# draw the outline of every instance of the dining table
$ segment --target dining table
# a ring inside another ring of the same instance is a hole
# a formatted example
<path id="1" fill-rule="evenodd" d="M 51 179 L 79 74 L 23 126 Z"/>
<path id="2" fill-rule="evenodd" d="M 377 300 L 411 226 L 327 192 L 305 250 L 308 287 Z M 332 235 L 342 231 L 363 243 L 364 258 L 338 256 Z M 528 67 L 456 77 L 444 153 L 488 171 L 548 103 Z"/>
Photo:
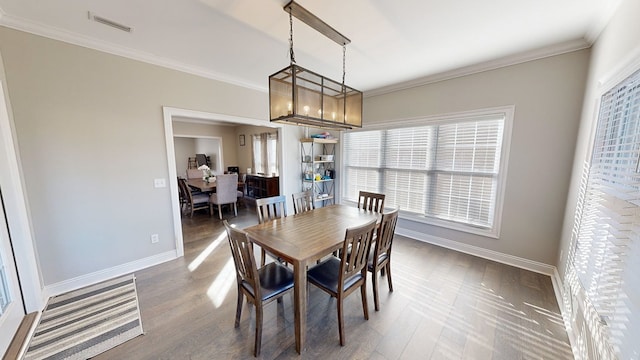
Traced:
<path id="1" fill-rule="evenodd" d="M 286 262 L 293 265 L 294 277 L 294 314 L 296 351 L 300 354 L 305 350 L 307 310 L 307 266 L 317 260 L 341 248 L 343 244 L 347 228 L 363 225 L 373 219 L 381 220 L 378 213 L 340 204 L 334 204 L 294 215 L 285 217 L 249 227 L 244 229 L 254 243 Z"/>
<path id="2" fill-rule="evenodd" d="M 204 192 L 214 192 L 216 188 L 216 181 L 208 182 L 202 179 L 194 178 L 193 179 L 189 179 L 187 180 L 187 184 L 191 187 L 195 188 L 199 191 Z M 238 184 L 238 189 L 240 189 L 244 186 L 243 182 L 239 181 Z"/>

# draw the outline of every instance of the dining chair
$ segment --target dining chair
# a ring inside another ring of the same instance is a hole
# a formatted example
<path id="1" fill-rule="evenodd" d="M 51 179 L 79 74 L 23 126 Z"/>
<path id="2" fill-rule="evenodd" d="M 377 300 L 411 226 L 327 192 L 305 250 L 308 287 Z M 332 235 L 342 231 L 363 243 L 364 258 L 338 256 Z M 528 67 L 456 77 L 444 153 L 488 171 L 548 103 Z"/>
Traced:
<path id="1" fill-rule="evenodd" d="M 370 211 L 381 213 L 383 212 L 384 206 L 385 194 L 374 193 L 372 192 L 360 191 L 358 198 L 358 208 L 364 209 Z"/>
<path id="2" fill-rule="evenodd" d="M 263 198 L 256 199 L 256 209 L 258 217 L 258 222 L 261 224 L 265 222 L 288 216 L 286 215 L 286 197 L 283 195 L 278 196 Z M 261 266 L 264 266 L 266 261 L 266 252 L 263 248 L 261 251 Z"/>
<path id="3" fill-rule="evenodd" d="M 192 193 L 187 185 L 186 180 L 179 178 L 178 180 L 178 184 L 182 189 L 182 193 L 186 200 L 185 203 L 186 207 L 185 212 L 190 212 L 190 217 L 193 217 L 194 210 L 206 209 L 209 211 L 211 211 L 209 203 L 209 195 L 205 193 Z"/>
<path id="4" fill-rule="evenodd" d="M 312 210 L 315 208 L 314 203 L 313 195 L 312 191 L 306 191 L 304 192 L 294 193 L 292 194 L 294 210 L 294 214 L 296 214 Z"/>
<path id="5" fill-rule="evenodd" d="M 233 206 L 235 216 L 237 216 L 237 204 L 238 196 L 237 192 L 238 174 L 224 174 L 216 176 L 216 192 L 210 195 L 210 211 L 213 215 L 213 205 L 217 205 L 219 217 L 222 221 L 222 205 L 228 204 Z"/>
<path id="6" fill-rule="evenodd" d="M 280 300 L 284 295 L 293 289 L 294 281 L 294 273 L 285 266 L 277 262 L 270 263 L 258 269 L 255 262 L 253 251 L 253 244 L 248 237 L 247 233 L 241 230 L 230 226 L 226 219 L 222 221 L 226 229 L 236 272 L 237 286 L 237 304 L 235 322 L 235 328 L 239 327 L 244 297 L 247 298 L 248 303 L 255 305 L 255 326 L 254 357 L 259 356 L 261 348 L 262 325 L 263 319 L 263 307 L 276 299 Z"/>
<path id="7" fill-rule="evenodd" d="M 369 257 L 367 266 L 367 270 L 372 273 L 372 283 L 373 289 L 375 310 L 379 312 L 378 271 L 382 276 L 386 274 L 388 283 L 389 291 L 393 293 L 393 288 L 390 267 L 392 243 L 399 213 L 399 208 L 396 208 L 390 212 L 383 213 L 379 226 L 377 227 L 376 238 L 374 245 L 373 251 Z"/>
<path id="8" fill-rule="evenodd" d="M 364 318 L 368 321 L 368 310 L 366 294 L 366 284 L 367 264 L 372 237 L 375 230 L 376 220 L 374 219 L 363 225 L 347 229 L 342 247 L 342 253 L 346 255 L 348 247 L 352 249 L 349 254 L 340 259 L 332 255 L 307 271 L 308 282 L 318 287 L 336 299 L 340 342 L 341 347 L 345 345 L 344 322 L 343 306 L 344 298 L 360 288 Z"/>
<path id="9" fill-rule="evenodd" d="M 190 169 L 192 168 L 188 169 L 187 170 L 187 179 L 202 179 L 203 177 L 203 173 L 201 170 L 195 169 Z"/>

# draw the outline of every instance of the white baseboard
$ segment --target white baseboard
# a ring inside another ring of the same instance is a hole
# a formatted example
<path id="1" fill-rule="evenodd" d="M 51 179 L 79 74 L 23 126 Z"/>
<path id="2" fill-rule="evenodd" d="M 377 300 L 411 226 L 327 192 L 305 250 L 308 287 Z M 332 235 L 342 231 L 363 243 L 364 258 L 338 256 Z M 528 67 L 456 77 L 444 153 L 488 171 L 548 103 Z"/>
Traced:
<path id="1" fill-rule="evenodd" d="M 177 258 L 176 251 L 172 250 L 164 253 L 159 254 L 99 271 L 63 281 L 61 282 L 45 286 L 44 293 L 47 299 L 51 297 L 103 281 L 116 277 L 127 274 Z"/>
<path id="2" fill-rule="evenodd" d="M 505 264 L 528 270 L 550 276 L 553 278 L 553 274 L 556 270 L 555 266 L 550 265 L 490 250 L 475 246 L 462 243 L 439 237 L 433 236 L 418 232 L 398 227 L 396 230 L 396 234 L 443 247 L 453 250 L 483 258 Z"/>

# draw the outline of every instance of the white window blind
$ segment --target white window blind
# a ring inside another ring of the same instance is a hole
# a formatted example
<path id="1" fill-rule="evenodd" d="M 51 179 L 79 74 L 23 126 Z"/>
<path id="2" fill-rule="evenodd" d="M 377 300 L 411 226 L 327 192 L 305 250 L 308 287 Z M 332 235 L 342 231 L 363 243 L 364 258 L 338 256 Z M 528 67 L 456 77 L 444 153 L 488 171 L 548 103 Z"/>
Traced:
<path id="1" fill-rule="evenodd" d="M 640 359 L 640 269 L 640 175 L 639 171 L 640 143 L 640 70 L 603 95 L 601 103 L 590 163 L 585 165 L 587 175 L 580 196 L 580 202 L 576 212 L 573 235 L 574 235 L 569 275 L 576 274 L 577 280 L 572 282 L 572 291 L 584 294 L 583 314 L 590 332 L 600 346 L 598 352 L 602 358 Z"/>
<path id="2" fill-rule="evenodd" d="M 479 115 L 472 118 L 448 119 L 437 124 L 378 130 L 351 132 L 344 134 L 345 173 L 343 195 L 344 199 L 357 201 L 358 191 L 369 191 L 385 193 L 385 206 L 399 206 L 403 212 L 417 215 L 427 218 L 435 218 L 487 229 L 493 229 L 497 197 L 505 118 L 505 113 L 486 115 Z"/>

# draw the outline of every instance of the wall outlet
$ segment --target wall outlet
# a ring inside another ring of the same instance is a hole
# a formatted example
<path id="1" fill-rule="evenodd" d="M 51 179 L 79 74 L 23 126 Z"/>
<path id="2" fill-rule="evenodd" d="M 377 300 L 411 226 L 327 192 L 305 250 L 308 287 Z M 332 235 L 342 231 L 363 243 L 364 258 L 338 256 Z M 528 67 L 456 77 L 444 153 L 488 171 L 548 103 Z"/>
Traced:
<path id="1" fill-rule="evenodd" d="M 154 187 L 157 188 L 162 188 L 166 187 L 166 182 L 164 178 L 157 178 L 159 179 L 154 179 Z"/>
<path id="2" fill-rule="evenodd" d="M 159 235 L 157 234 L 152 234 L 151 237 L 151 243 L 154 244 L 159 242 Z"/>

